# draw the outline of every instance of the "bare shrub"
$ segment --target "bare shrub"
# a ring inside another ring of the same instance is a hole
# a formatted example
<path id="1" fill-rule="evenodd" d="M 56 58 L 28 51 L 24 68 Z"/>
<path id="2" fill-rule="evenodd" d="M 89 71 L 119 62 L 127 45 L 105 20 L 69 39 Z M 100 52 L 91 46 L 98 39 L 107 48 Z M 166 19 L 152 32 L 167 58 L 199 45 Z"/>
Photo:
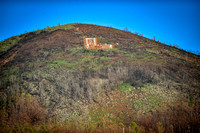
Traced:
<path id="1" fill-rule="evenodd" d="M 45 120 L 47 111 L 39 105 L 38 101 L 32 96 L 30 94 L 26 94 L 25 96 L 24 92 L 20 97 L 16 98 L 16 102 L 15 100 L 13 104 L 12 104 L 10 109 L 7 109 L 8 116 L 8 120 L 9 124 L 13 125 L 20 124 L 26 124 L 24 123 L 34 124 L 40 121 L 41 121 Z"/>
<path id="2" fill-rule="evenodd" d="M 129 32 L 130 32 L 128 28 L 129 27 L 125 27 L 124 31 Z"/>
<path id="3" fill-rule="evenodd" d="M 32 98 L 29 94 L 27 95 L 22 94 L 16 102 L 14 106 L 12 107 L 11 112 L 10 118 L 9 121 L 14 124 L 15 123 L 29 123 L 34 124 L 40 121 L 45 120 L 46 115 L 47 111 L 39 105 L 38 101 L 33 97 Z"/>
<path id="4" fill-rule="evenodd" d="M 153 130 L 155 132 L 198 132 L 199 130 L 200 125 L 199 121 L 200 117 L 199 111 L 200 111 L 198 106 L 190 107 L 188 105 L 184 104 L 178 104 L 176 105 L 168 105 L 167 109 L 166 111 L 160 110 L 158 110 L 155 112 L 150 113 L 146 114 L 138 114 L 138 117 L 136 121 L 138 124 L 145 128 L 146 131 L 149 132 Z"/>

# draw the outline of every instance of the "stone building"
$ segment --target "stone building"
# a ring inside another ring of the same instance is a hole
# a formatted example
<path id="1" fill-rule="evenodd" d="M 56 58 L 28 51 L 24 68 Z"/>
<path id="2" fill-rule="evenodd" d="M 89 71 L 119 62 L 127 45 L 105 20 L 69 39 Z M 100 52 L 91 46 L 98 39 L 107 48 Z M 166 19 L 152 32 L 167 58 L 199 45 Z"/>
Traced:
<path id="1" fill-rule="evenodd" d="M 98 42 L 97 38 L 84 38 L 84 45 L 85 49 L 110 49 L 114 48 L 114 45 L 108 44 L 102 45 L 98 44 Z"/>

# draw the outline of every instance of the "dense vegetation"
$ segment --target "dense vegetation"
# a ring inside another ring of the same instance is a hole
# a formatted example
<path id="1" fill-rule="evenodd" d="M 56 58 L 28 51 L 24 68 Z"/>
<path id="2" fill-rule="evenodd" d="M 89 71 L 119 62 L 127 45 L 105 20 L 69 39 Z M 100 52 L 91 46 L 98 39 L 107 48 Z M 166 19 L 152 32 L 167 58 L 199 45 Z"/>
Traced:
<path id="1" fill-rule="evenodd" d="M 200 117 L 199 112 L 200 111 L 198 105 L 191 100 L 191 98 L 187 99 L 182 99 L 172 104 L 171 102 L 170 104 L 165 101 L 159 101 L 157 98 L 157 96 L 151 95 L 153 98 L 146 97 L 145 93 L 151 93 L 152 87 L 139 90 L 133 87 L 129 88 L 123 85 L 119 89 L 121 90 L 110 91 L 106 91 L 102 97 L 101 101 L 95 101 L 89 109 L 89 111 L 87 115 L 62 122 L 52 121 L 48 121 L 47 115 L 47 111 L 43 108 L 41 108 L 37 101 L 32 97 L 28 94 L 23 93 L 19 96 L 16 95 L 11 98 L 7 106 L 1 107 L 0 115 L 1 117 L 1 123 L 0 128 L 2 132 L 70 132 L 68 133 L 75 132 L 119 132 L 119 133 L 123 131 L 136 133 L 143 132 L 154 132 L 158 133 L 171 132 L 169 133 L 178 132 L 199 132 L 199 121 Z M 143 93 L 143 95 L 137 95 L 137 91 L 142 91 L 138 93 Z M 157 94 L 163 95 L 163 91 Z M 150 111 L 145 110 L 149 107 Z M 159 102 L 159 105 L 153 105 Z M 144 101 L 141 100 L 146 98 L 147 99 Z M 137 99 L 138 96 L 141 99 Z M 154 100 L 155 102 L 151 101 Z"/>
<path id="2" fill-rule="evenodd" d="M 123 132 L 158 132 L 199 132 L 200 130 L 199 88 L 200 84 L 200 57 L 177 48 L 163 44 L 154 40 L 148 39 L 138 35 L 112 28 L 93 25 L 77 24 L 60 25 L 56 27 L 47 27 L 46 29 L 35 31 L 7 39 L 7 40 L 0 42 L 0 100 L 0 130 L 3 132 Z M 98 50 L 87 50 L 83 48 L 83 37 L 97 37 L 100 44 L 108 43 L 117 45 L 114 49 Z"/>

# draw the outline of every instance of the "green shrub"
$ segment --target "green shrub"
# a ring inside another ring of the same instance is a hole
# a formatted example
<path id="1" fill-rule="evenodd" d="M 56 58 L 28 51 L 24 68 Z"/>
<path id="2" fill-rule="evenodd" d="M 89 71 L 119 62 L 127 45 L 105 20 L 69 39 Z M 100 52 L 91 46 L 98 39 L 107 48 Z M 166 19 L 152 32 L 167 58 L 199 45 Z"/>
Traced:
<path id="1" fill-rule="evenodd" d="M 158 133 L 164 133 L 165 130 L 161 122 L 159 122 L 158 121 L 157 126 Z"/>
<path id="2" fill-rule="evenodd" d="M 123 83 L 119 86 L 118 87 L 118 88 L 121 92 L 130 93 L 133 87 L 130 83 Z"/>
<path id="3" fill-rule="evenodd" d="M 2 99 L 0 101 L 0 110 L 5 108 L 6 106 L 6 101 Z"/>
<path id="4" fill-rule="evenodd" d="M 189 106 L 192 106 L 194 103 L 194 96 L 191 94 L 189 94 L 188 103 Z"/>
<path id="5" fill-rule="evenodd" d="M 40 132 L 43 133 L 44 133 L 48 132 L 49 128 L 47 125 L 42 125 L 40 128 Z"/>
<path id="6" fill-rule="evenodd" d="M 131 130 L 131 133 L 140 133 L 140 129 L 135 122 L 131 122 L 130 126 Z"/>
<path id="7" fill-rule="evenodd" d="M 12 46 L 16 45 L 19 40 L 22 39 L 22 38 L 18 36 L 13 36 L 15 37 L 12 37 L 3 41 L 0 42 L 0 53 L 3 52 L 5 52 L 11 48 Z"/>
<path id="8" fill-rule="evenodd" d="M 34 133 L 38 132 L 37 128 L 34 126 L 28 125 L 30 126 L 28 126 L 24 128 L 25 130 L 25 132 Z"/>

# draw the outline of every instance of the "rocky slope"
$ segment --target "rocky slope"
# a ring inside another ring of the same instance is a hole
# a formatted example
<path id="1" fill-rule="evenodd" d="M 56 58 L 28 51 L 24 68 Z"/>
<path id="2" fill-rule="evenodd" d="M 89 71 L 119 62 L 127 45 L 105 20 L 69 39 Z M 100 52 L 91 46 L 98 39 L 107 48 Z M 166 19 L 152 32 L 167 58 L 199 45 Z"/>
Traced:
<path id="1" fill-rule="evenodd" d="M 16 93 L 26 92 L 36 97 L 42 107 L 47 108 L 49 119 L 55 119 L 63 121 L 72 117 L 80 116 L 86 113 L 90 104 L 100 102 L 103 94 L 105 90 L 114 90 L 126 84 L 133 88 L 145 88 L 145 86 L 153 86 L 152 88 L 157 91 L 156 88 L 162 88 L 162 93 L 167 95 L 176 90 L 177 93 L 169 96 L 175 101 L 179 97 L 191 95 L 194 97 L 198 97 L 200 93 L 200 57 L 177 48 L 166 45 L 161 43 L 138 35 L 108 27 L 93 25 L 75 23 L 75 24 L 62 25 L 32 32 L 10 38 L 4 41 L 0 42 L 0 81 L 1 103 L 5 102 Z M 116 44 L 116 48 L 105 50 L 88 50 L 84 49 L 84 44 L 83 39 L 86 37 L 97 37 L 100 43 Z M 158 93 L 151 93 L 156 95 Z"/>

